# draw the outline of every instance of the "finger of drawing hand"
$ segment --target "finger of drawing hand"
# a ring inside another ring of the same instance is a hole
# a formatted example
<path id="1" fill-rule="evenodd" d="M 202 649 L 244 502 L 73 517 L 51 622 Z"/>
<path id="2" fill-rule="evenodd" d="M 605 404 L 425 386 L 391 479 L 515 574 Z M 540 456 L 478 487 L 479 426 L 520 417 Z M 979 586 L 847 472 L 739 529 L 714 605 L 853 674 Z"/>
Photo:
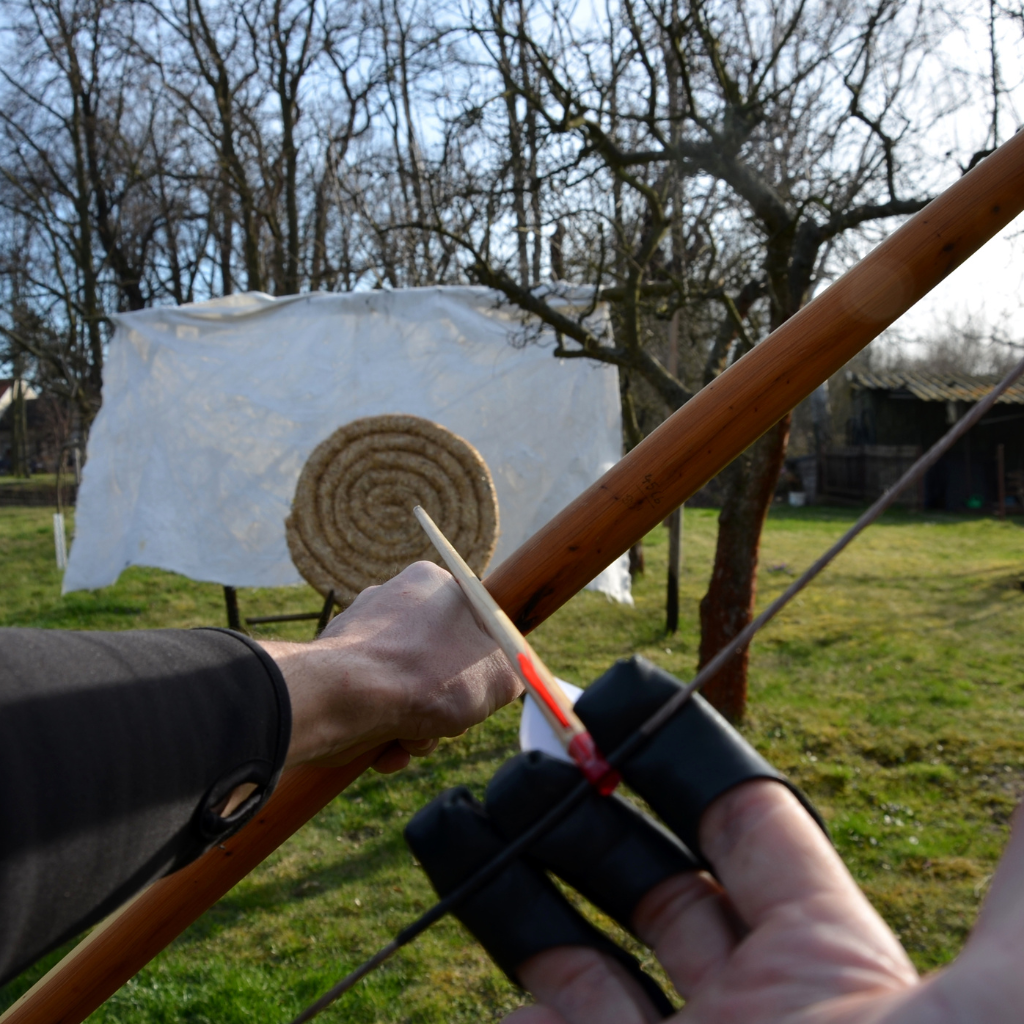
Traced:
<path id="1" fill-rule="evenodd" d="M 633 915 L 633 926 L 637 935 L 656 955 L 680 995 L 685 999 L 706 979 L 725 964 L 745 929 L 738 919 L 720 885 L 705 872 L 689 872 L 668 878 L 649 892 L 641 901 Z"/>
<path id="2" fill-rule="evenodd" d="M 746 985 L 752 995 L 757 971 L 776 974 L 776 996 L 782 1004 L 799 990 L 799 998 L 812 1001 L 870 989 L 899 989 L 915 984 L 918 976 L 899 942 L 861 892 L 826 837 L 785 786 L 761 780 L 735 788 L 710 807 L 701 824 L 701 844 L 739 917 L 751 929 L 729 964 L 729 977 Z M 783 993 L 787 984 L 792 994 Z"/>
<path id="3" fill-rule="evenodd" d="M 780 908 L 825 894 L 847 899 L 855 887 L 825 836 L 787 789 L 777 783 L 760 780 L 733 788 L 711 805 L 702 819 L 700 833 L 702 847 L 745 923 L 754 930 Z"/>
<path id="4" fill-rule="evenodd" d="M 796 907 L 848 921 L 852 918 L 868 929 L 881 924 L 830 842 L 788 789 L 775 782 L 759 780 L 731 789 L 708 809 L 701 824 L 701 845 L 741 919 L 754 931 L 776 915 Z"/>
<path id="5" fill-rule="evenodd" d="M 937 1002 L 950 1009 L 950 1018 L 986 1020 L 994 1021 L 1016 1019 L 1024 1002 L 1024 973 L 1020 969 L 1020 951 L 1024 942 L 1024 805 L 1020 805 L 1015 813 L 1011 835 L 973 929 L 962 952 L 955 962 L 935 978 L 928 994 Z"/>
<path id="6" fill-rule="evenodd" d="M 980 912 L 975 929 L 967 947 L 968 951 L 973 941 L 988 942 L 998 936 L 998 941 L 1015 943 L 1013 948 L 1019 951 L 1024 940 L 1024 803 L 1016 808 L 1011 835 Z"/>
<path id="7" fill-rule="evenodd" d="M 654 1024 L 662 1019 L 633 978 L 629 976 L 621 965 L 592 949 L 577 947 L 557 947 L 530 958 L 518 970 L 520 980 L 542 1005 L 555 1013 L 552 1023 L 565 1024 Z M 544 1017 L 528 1024 L 549 1024 Z"/>

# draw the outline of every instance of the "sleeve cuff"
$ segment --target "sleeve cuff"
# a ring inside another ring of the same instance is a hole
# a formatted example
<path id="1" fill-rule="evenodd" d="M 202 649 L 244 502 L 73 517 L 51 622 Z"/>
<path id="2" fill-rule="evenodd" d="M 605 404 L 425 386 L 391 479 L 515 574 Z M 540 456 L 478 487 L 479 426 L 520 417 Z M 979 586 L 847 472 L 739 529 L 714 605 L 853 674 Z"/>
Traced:
<path id="1" fill-rule="evenodd" d="M 260 811 L 272 794 L 280 778 L 287 756 L 291 737 L 292 721 L 290 699 L 286 683 L 278 665 L 258 643 L 246 635 L 221 627 L 198 627 L 203 630 L 225 634 L 245 645 L 258 660 L 273 690 L 277 708 L 277 731 L 275 749 L 270 759 L 259 758 L 242 763 L 219 778 L 208 790 L 196 811 L 195 823 L 207 849 L 238 831 Z M 234 789 L 246 783 L 253 783 L 258 788 L 225 818 L 214 809 L 222 805 Z"/>

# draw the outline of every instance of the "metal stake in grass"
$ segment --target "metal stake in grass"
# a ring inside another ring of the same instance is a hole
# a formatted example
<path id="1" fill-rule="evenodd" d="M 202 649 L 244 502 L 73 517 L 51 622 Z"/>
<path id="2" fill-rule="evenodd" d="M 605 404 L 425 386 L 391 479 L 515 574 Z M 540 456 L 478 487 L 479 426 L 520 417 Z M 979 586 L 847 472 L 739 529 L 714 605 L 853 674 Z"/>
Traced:
<path id="1" fill-rule="evenodd" d="M 705 665 L 690 682 L 655 712 L 606 759 L 611 766 L 618 767 L 676 713 L 687 699 L 714 676 L 725 664 L 744 650 L 759 630 L 769 622 L 868 526 L 878 519 L 904 489 L 916 482 L 969 430 L 988 412 L 1002 394 L 1024 374 L 1023 358 L 998 384 L 903 474 L 901 478 L 867 509 L 851 528 L 759 615 Z M 589 782 L 581 781 L 574 789 L 490 862 L 396 935 L 394 939 L 295 1018 L 290 1024 L 301 1024 L 311 1019 L 360 980 L 497 875 L 509 862 L 529 848 L 582 799 L 591 788 Z"/>

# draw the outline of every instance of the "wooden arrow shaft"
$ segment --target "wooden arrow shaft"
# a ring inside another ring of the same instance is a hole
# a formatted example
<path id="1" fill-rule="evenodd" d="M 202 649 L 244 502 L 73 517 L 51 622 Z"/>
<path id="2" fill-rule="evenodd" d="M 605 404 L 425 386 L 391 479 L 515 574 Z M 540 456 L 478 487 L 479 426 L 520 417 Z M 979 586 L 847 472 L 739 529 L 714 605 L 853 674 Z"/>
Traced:
<path id="1" fill-rule="evenodd" d="M 587 732 L 586 727 L 575 713 L 572 703 L 558 684 L 553 675 L 525 638 L 479 580 L 473 571 L 423 508 L 417 505 L 412 511 L 461 588 L 485 630 L 504 652 L 509 662 L 533 697 L 546 721 L 564 748 L 568 749 L 575 736 Z"/>
<path id="2" fill-rule="evenodd" d="M 855 267 L 698 394 L 506 560 L 484 582 L 495 599 L 524 633 L 538 625 L 733 459 L 1024 209 L 1024 135 L 1021 131 L 888 238 Z M 371 762 L 368 754 L 344 769 L 300 768 L 287 773 L 260 816 L 224 845 L 142 893 L 91 942 L 81 944 L 0 1018 L 0 1024 L 78 1024 L 159 951 L 348 784 Z"/>

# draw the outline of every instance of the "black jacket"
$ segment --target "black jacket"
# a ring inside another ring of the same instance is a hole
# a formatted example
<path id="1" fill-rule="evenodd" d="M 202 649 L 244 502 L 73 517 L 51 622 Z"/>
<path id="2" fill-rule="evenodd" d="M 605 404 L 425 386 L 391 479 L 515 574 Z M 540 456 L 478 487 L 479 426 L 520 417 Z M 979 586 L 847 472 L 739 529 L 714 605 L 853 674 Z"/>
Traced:
<path id="1" fill-rule="evenodd" d="M 0 629 L 0 985 L 45 953 L 101 919 L 145 885 L 191 861 L 246 822 L 268 798 L 280 774 L 290 740 L 291 718 L 287 689 L 276 664 L 250 639 L 224 630 L 106 632 Z M 251 780 L 259 788 L 228 820 L 213 811 L 237 785 Z"/>

